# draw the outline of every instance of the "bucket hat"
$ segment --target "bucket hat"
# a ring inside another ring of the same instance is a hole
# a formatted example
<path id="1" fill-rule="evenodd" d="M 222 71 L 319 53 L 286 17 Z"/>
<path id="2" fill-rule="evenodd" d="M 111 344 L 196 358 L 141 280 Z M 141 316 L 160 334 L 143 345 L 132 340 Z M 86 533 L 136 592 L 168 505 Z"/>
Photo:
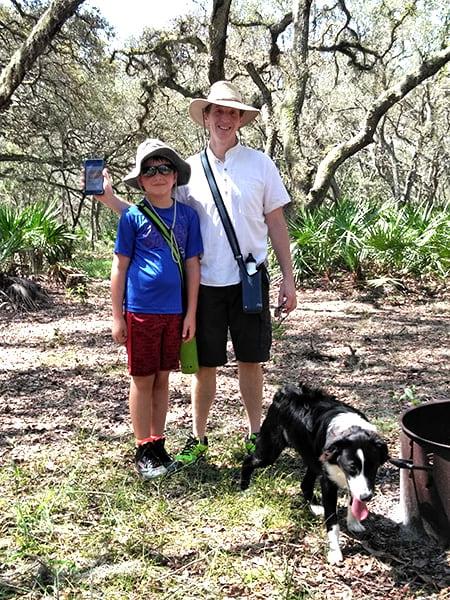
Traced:
<path id="1" fill-rule="evenodd" d="M 192 119 L 198 124 L 203 126 L 204 122 L 203 117 L 203 112 L 206 107 L 211 104 L 228 107 L 235 108 L 239 110 L 245 111 L 242 117 L 242 126 L 248 124 L 258 115 L 260 111 L 254 107 L 247 105 L 242 102 L 242 97 L 239 91 L 235 85 L 226 81 L 218 81 L 211 86 L 209 94 L 206 99 L 196 98 L 191 101 L 189 107 L 189 112 Z"/>
<path id="2" fill-rule="evenodd" d="M 131 171 L 122 179 L 127 185 L 142 192 L 142 188 L 138 180 L 141 170 L 143 162 L 153 156 L 160 156 L 169 160 L 175 168 L 177 173 L 177 184 L 181 186 L 187 184 L 190 178 L 191 170 L 190 165 L 180 157 L 175 150 L 163 142 L 157 139 L 147 139 L 138 146 L 136 154 L 135 165 Z"/>

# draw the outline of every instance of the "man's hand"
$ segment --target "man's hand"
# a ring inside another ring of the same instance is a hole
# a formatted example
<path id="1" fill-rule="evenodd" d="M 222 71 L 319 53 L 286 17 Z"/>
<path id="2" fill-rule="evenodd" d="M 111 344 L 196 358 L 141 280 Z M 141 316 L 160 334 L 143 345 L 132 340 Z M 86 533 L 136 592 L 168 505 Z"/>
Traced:
<path id="1" fill-rule="evenodd" d="M 297 305 L 297 301 L 295 285 L 294 280 L 290 278 L 283 278 L 281 283 L 279 292 L 278 297 L 278 305 L 280 309 L 280 313 L 288 314 L 294 310 Z"/>

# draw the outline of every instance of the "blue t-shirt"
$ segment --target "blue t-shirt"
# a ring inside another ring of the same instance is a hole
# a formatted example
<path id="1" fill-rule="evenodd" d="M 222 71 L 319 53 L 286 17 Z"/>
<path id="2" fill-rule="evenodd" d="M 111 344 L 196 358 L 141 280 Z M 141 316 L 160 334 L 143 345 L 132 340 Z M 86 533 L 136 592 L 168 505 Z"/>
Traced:
<path id="1" fill-rule="evenodd" d="M 154 224 L 135 206 L 131 206 L 122 213 L 118 226 L 114 252 L 131 258 L 127 273 L 124 303 L 124 309 L 130 312 L 152 314 L 182 314 L 182 295 L 181 280 L 178 265 L 173 259 L 170 247 Z M 203 247 L 198 216 L 194 209 L 177 201 L 174 232 L 184 260 L 203 254 Z M 154 208 L 159 216 L 170 229 L 173 223 L 175 203 L 168 209 Z"/>

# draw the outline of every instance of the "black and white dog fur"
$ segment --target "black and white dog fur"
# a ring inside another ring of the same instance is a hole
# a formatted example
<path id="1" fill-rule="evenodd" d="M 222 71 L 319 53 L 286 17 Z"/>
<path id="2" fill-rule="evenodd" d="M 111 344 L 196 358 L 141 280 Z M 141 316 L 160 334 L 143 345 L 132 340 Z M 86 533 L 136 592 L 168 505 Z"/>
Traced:
<path id="1" fill-rule="evenodd" d="M 338 488 L 346 490 L 350 496 L 347 514 L 347 526 L 350 531 L 359 533 L 366 530 L 361 522 L 368 514 L 365 502 L 370 500 L 374 495 L 375 480 L 378 469 L 388 458 L 387 444 L 377 435 L 376 429 L 361 412 L 321 390 L 302 385 L 298 387 L 286 385 L 276 393 L 257 439 L 255 452 L 244 459 L 241 474 L 241 489 L 247 489 L 254 469 L 272 465 L 286 447 L 294 448 L 302 457 L 306 467 L 306 472 L 301 484 L 302 492 L 315 514 L 324 514 L 328 540 L 328 561 L 333 564 L 343 560 L 339 542 L 339 527 L 337 515 Z M 320 477 L 323 508 L 317 504 L 314 494 L 315 481 Z"/>

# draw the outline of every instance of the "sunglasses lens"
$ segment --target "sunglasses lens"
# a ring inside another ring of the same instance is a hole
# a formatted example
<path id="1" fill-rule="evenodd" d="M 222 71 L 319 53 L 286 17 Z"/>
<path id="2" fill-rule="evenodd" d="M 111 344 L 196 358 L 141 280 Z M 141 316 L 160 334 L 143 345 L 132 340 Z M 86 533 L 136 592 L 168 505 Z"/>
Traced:
<path id="1" fill-rule="evenodd" d="M 148 177 L 152 177 L 156 175 L 158 173 L 163 175 L 167 175 L 175 170 L 173 166 L 172 165 L 162 164 L 163 165 L 153 166 L 148 166 L 144 168 L 141 174 L 142 175 Z"/>
<path id="2" fill-rule="evenodd" d="M 144 168 L 141 174 L 144 176 L 151 177 L 153 177 L 157 172 L 157 171 L 156 167 L 152 166 L 149 166 Z"/>
<path id="3" fill-rule="evenodd" d="M 159 165 L 157 168 L 160 174 L 166 175 L 167 174 L 173 171 L 173 170 L 172 166 L 163 164 L 164 165 Z"/>

